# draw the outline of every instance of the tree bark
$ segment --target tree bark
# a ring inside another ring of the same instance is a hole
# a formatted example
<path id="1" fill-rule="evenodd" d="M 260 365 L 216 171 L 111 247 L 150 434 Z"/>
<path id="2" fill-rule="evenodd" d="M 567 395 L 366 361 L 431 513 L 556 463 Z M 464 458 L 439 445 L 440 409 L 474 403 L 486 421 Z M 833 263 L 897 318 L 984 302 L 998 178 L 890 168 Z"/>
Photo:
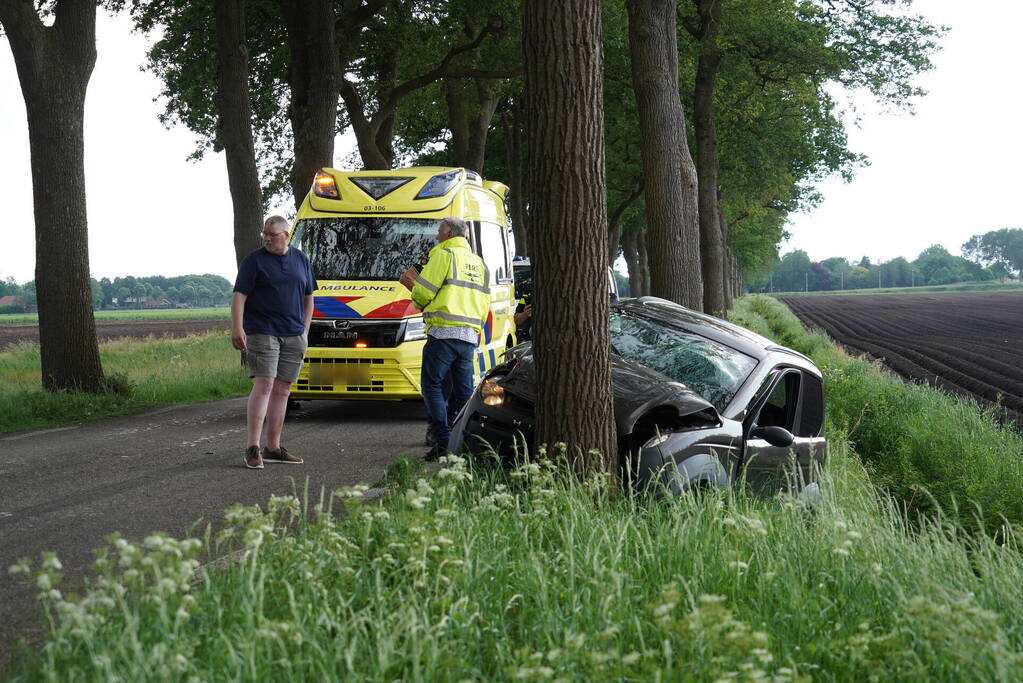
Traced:
<path id="1" fill-rule="evenodd" d="M 637 236 L 637 254 L 639 265 L 640 280 L 642 296 L 652 295 L 651 272 L 649 257 L 651 238 L 649 231 L 644 231 Z"/>
<path id="2" fill-rule="evenodd" d="M 544 0 L 523 1 L 523 45 L 527 115 L 528 170 L 535 190 L 529 197 L 535 285 L 534 355 L 538 381 L 536 441 L 542 443 L 565 442 L 579 472 L 597 469 L 613 472 L 617 469 L 617 450 L 612 400 L 608 327 L 605 168 L 604 164 L 601 0 L 567 0 L 555 3 Z"/>
<path id="3" fill-rule="evenodd" d="M 494 78 L 515 75 L 517 68 L 500 74 L 489 72 L 483 74 L 473 70 L 466 72 L 457 70 L 452 64 L 462 55 L 474 52 L 495 29 L 488 26 L 479 31 L 471 40 L 450 49 L 435 67 L 399 84 L 395 82 L 387 88 L 382 88 L 378 96 L 379 104 L 375 113 L 369 114 L 366 109 L 366 105 L 354 83 L 342 78 L 340 82 L 340 93 L 353 128 L 365 169 L 382 170 L 390 168 L 393 163 L 392 134 L 395 113 L 399 104 L 404 97 L 443 78 L 469 75 Z M 386 3 L 368 3 L 364 7 Z"/>
<path id="4" fill-rule="evenodd" d="M 698 180 L 698 192 L 700 247 L 704 294 L 703 299 L 704 310 L 718 315 L 726 310 L 724 288 L 725 272 L 723 235 L 719 218 L 719 206 L 717 201 L 719 164 L 714 103 L 715 84 L 721 61 L 721 54 L 717 44 L 717 35 L 721 20 L 721 6 L 725 0 L 692 0 L 698 11 L 699 25 L 688 29 L 700 43 L 694 94 L 694 128 L 696 139 L 696 165 Z"/>
<path id="5" fill-rule="evenodd" d="M 608 249 L 609 263 L 614 264 L 621 246 L 624 212 L 643 194 L 643 179 L 639 178 L 633 185 L 633 188 L 629 195 L 610 212 L 608 223 Z"/>
<path id="6" fill-rule="evenodd" d="M 500 99 L 496 79 L 479 77 L 469 78 L 448 77 L 444 79 L 442 86 L 448 109 L 448 120 L 455 165 L 471 169 L 482 175 L 484 174 L 485 150 L 489 129 Z M 471 40 L 480 32 L 474 21 L 465 26 L 463 38 Z M 471 67 L 471 60 L 479 57 L 479 49 L 462 54 L 458 61 Z"/>
<path id="7" fill-rule="evenodd" d="M 335 36 L 335 15 L 333 2 L 329 0 L 281 0 L 280 7 L 287 31 L 290 60 L 288 74 L 291 97 L 289 112 L 294 138 L 294 161 L 289 177 L 297 209 L 308 192 L 316 172 L 333 164 L 334 141 L 337 128 L 337 109 L 339 93 L 342 78 Z"/>
<path id="8" fill-rule="evenodd" d="M 530 256 L 528 211 L 525 200 L 529 193 L 527 186 L 528 178 L 524 170 L 524 116 L 522 110 L 523 106 L 521 102 L 511 102 L 510 116 L 506 125 L 506 152 L 510 186 L 509 199 L 513 231 L 515 239 L 517 255 Z"/>
<path id="9" fill-rule="evenodd" d="M 723 208 L 723 189 L 719 187 L 716 198 L 717 213 L 720 237 L 722 242 L 723 260 L 722 276 L 723 280 L 723 310 L 727 312 L 732 306 L 736 293 L 736 282 L 735 277 L 736 267 L 734 255 L 729 244 L 729 231 Z"/>
<path id="10" fill-rule="evenodd" d="M 638 108 L 645 183 L 645 204 L 648 230 L 651 237 L 650 285 L 652 294 L 700 310 L 703 304 L 697 200 L 697 177 L 686 139 L 684 115 L 679 97 L 675 0 L 627 0 L 632 77 Z"/>
<path id="11" fill-rule="evenodd" d="M 91 302 L 84 161 L 84 108 L 87 88 L 96 60 L 95 28 L 96 10 L 95 0 L 62 0 L 55 4 L 53 26 L 43 26 L 31 1 L 0 0 L 0 22 L 6 31 L 14 58 L 27 110 L 36 237 L 36 287 L 38 307 L 42 386 L 46 391 L 73 390 L 97 393 L 105 389 Z"/>
<path id="12" fill-rule="evenodd" d="M 637 240 L 635 231 L 630 231 L 625 233 L 622 237 L 621 243 L 623 256 L 626 262 L 628 272 L 630 296 L 635 297 L 643 296 L 644 292 L 637 248 Z"/>
<path id="13" fill-rule="evenodd" d="M 220 136 L 224 146 L 233 208 L 236 263 L 240 264 L 247 254 L 261 246 L 260 232 L 262 215 L 262 198 L 252 133 L 248 83 L 248 51 L 246 43 L 246 23 L 245 0 L 215 0 L 215 24 L 217 48 L 217 92 Z"/>

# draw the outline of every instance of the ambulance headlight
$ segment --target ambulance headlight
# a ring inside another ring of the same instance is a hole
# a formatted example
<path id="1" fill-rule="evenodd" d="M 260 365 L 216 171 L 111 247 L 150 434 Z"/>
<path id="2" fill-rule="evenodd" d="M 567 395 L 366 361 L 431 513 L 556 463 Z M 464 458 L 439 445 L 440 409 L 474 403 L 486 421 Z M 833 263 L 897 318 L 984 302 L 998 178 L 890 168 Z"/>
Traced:
<path id="1" fill-rule="evenodd" d="M 484 380 L 480 388 L 480 396 L 483 403 L 489 406 L 500 406 L 506 404 L 507 398 L 504 389 L 497 382 L 497 378 L 489 378 Z"/>
<path id="2" fill-rule="evenodd" d="M 425 324 L 422 317 L 417 317 L 413 318 L 409 318 L 406 322 L 404 337 L 404 341 L 413 341 L 426 339 L 425 328 Z"/>
<path id="3" fill-rule="evenodd" d="M 446 195 L 455 185 L 459 179 L 461 171 L 456 170 L 442 174 L 436 175 L 429 180 L 416 196 L 416 199 L 422 199 L 440 197 Z"/>
<path id="4" fill-rule="evenodd" d="M 331 174 L 319 170 L 314 178 L 313 185 L 313 191 L 316 196 L 331 199 L 340 199 L 339 193 L 335 179 Z"/>

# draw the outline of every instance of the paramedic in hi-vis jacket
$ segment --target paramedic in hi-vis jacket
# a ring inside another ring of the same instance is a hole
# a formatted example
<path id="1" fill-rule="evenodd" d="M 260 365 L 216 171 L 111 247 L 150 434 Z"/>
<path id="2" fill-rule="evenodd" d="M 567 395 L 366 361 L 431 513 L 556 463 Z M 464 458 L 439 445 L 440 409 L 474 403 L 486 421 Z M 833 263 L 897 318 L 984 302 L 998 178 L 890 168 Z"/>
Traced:
<path id="1" fill-rule="evenodd" d="M 421 385 L 428 418 L 437 442 L 426 455 L 426 460 L 435 460 L 446 453 L 451 430 L 448 415 L 456 415 L 471 395 L 473 384 L 473 360 L 490 307 L 489 272 L 481 258 L 473 253 L 467 239 L 468 227 L 463 220 L 448 216 L 439 222 L 437 237 L 438 245 L 430 251 L 428 261 L 420 273 L 411 267 L 400 277 L 400 282 L 411 290 L 413 303 L 423 312 L 427 338 L 422 357 Z M 444 378 L 450 373 L 452 383 L 451 395 L 446 402 L 442 386 Z"/>

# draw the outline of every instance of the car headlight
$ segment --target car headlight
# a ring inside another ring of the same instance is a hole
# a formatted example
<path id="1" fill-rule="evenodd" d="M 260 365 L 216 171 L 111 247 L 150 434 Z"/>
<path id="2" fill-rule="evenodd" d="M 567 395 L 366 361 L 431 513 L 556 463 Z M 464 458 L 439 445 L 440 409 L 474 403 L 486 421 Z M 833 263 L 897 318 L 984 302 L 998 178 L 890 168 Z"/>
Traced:
<path id="1" fill-rule="evenodd" d="M 664 443 L 670 438 L 671 434 L 669 431 L 665 433 L 659 434 L 652 438 L 647 441 L 643 446 L 643 448 L 651 448 L 656 447 Z"/>
<path id="2" fill-rule="evenodd" d="M 461 171 L 456 170 L 434 176 L 428 181 L 420 192 L 416 195 L 415 199 L 422 199 L 439 197 L 448 193 L 457 183 L 461 176 Z"/>
<path id="3" fill-rule="evenodd" d="M 503 388 L 497 383 L 496 379 L 488 378 L 483 381 L 480 390 L 480 396 L 483 403 L 489 406 L 500 406 L 505 404 L 507 397 Z"/>
<path id="4" fill-rule="evenodd" d="M 425 328 L 425 324 L 422 317 L 416 317 L 407 319 L 403 340 L 406 341 L 412 341 L 426 339 Z"/>

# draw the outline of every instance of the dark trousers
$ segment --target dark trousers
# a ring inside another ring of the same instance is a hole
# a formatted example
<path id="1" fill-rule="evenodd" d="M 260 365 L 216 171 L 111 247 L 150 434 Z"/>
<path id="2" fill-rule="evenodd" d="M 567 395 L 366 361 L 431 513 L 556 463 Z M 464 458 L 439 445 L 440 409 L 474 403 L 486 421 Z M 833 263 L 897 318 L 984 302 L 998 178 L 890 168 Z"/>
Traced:
<path id="1" fill-rule="evenodd" d="M 477 345 L 458 340 L 428 337 L 423 353 L 421 377 L 422 390 L 430 426 L 438 443 L 446 446 L 450 437 L 450 421 L 458 412 L 468 399 L 472 391 L 472 359 Z M 450 378 L 451 386 L 450 396 L 446 397 L 444 389 L 445 378 Z"/>

